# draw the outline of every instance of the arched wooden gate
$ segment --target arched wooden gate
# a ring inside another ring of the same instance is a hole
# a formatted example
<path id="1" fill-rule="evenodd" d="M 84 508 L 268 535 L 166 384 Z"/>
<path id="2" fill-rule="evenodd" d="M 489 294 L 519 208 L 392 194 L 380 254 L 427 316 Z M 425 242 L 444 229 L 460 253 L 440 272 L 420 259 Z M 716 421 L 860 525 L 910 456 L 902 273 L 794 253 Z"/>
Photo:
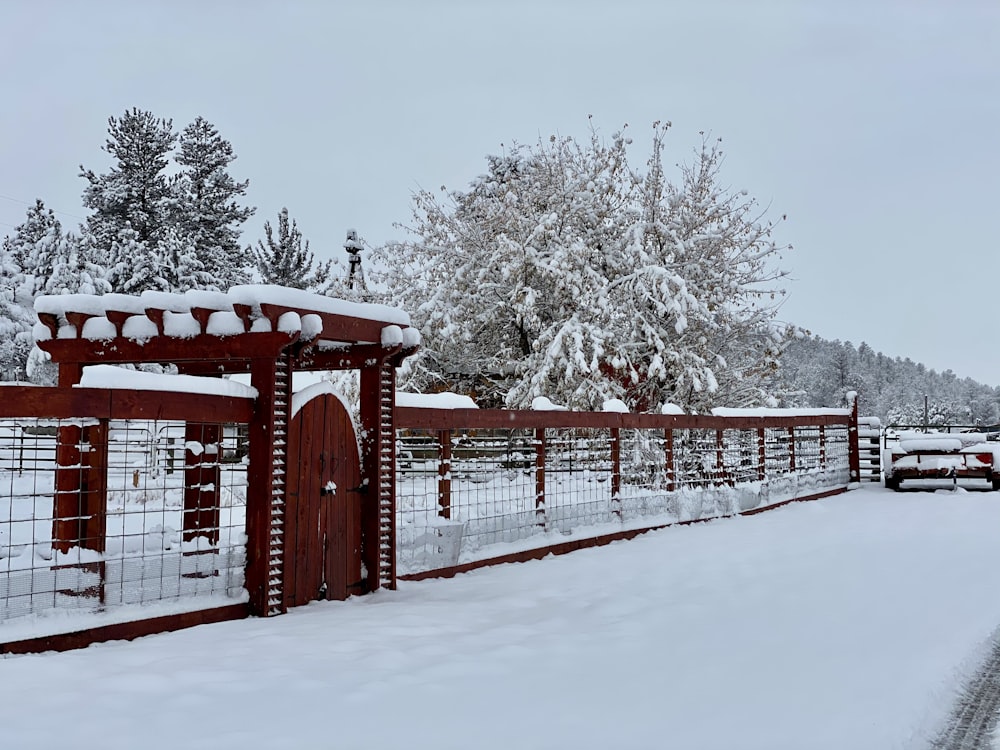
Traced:
<path id="1" fill-rule="evenodd" d="M 365 593 L 365 582 L 362 576 L 362 488 L 358 444 L 352 420 L 338 397 L 326 391 L 308 400 L 290 420 L 288 432 L 288 472 L 285 517 L 285 559 L 283 590 L 285 607 L 298 606 L 317 599 L 346 599 L 349 595 Z"/>

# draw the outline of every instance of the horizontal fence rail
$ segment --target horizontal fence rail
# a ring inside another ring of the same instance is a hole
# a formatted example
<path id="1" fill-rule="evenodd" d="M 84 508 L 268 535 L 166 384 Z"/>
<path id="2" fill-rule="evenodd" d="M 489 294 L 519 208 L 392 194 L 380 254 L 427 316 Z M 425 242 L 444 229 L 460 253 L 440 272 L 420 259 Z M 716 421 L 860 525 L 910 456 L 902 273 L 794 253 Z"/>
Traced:
<path id="1" fill-rule="evenodd" d="M 595 536 L 622 530 L 730 515 L 847 487 L 851 480 L 851 412 L 758 417 L 465 410 L 397 408 L 397 564 L 400 574 L 416 574 L 532 548 L 552 546 L 578 535 Z"/>
<path id="2" fill-rule="evenodd" d="M 250 400 L 215 396 L 93 389 L 56 389 L 7 386 L 0 388 L 0 643 L 90 626 L 96 613 L 106 622 L 228 605 L 245 600 L 246 508 L 245 425 L 252 415 Z"/>

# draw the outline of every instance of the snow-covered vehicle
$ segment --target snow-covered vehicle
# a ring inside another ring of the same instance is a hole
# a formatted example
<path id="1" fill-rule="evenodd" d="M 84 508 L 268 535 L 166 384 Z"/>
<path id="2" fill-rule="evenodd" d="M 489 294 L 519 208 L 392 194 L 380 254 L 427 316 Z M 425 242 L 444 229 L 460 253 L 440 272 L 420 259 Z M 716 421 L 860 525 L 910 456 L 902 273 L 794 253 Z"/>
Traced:
<path id="1" fill-rule="evenodd" d="M 882 463 L 885 487 L 898 491 L 903 480 L 952 479 L 954 483 L 959 479 L 981 479 L 991 483 L 993 490 L 1000 490 L 1000 442 L 989 442 L 986 434 L 978 432 L 936 432 L 903 431 L 893 434 L 887 433 L 883 444 Z"/>

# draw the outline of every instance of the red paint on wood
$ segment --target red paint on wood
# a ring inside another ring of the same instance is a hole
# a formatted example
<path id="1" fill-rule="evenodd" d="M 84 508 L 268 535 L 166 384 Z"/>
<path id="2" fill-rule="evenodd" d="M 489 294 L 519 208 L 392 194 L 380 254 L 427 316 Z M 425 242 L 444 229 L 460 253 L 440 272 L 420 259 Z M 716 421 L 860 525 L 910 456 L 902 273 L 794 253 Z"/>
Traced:
<path id="1" fill-rule="evenodd" d="M 219 538 L 221 493 L 220 489 L 221 473 L 219 462 L 222 450 L 221 429 L 218 424 L 203 424 L 188 422 L 185 427 L 185 447 L 183 537 L 184 541 L 191 541 L 199 537 L 206 539 L 210 545 L 217 545 Z M 196 445 L 200 445 L 201 450 L 190 450 Z"/>
<path id="2" fill-rule="evenodd" d="M 611 482 L 611 493 L 613 513 L 619 520 L 621 517 L 621 503 L 620 499 L 621 477 L 621 454 L 620 428 L 610 428 L 610 436 Z"/>
<path id="3" fill-rule="evenodd" d="M 545 427 L 535 429 L 535 456 L 536 524 L 545 528 L 546 522 L 545 502 L 546 488 L 545 470 L 546 454 L 546 438 Z"/>
<path id="4" fill-rule="evenodd" d="M 441 430 L 437 432 L 440 449 L 440 459 L 438 469 L 438 496 L 439 516 L 447 519 L 451 519 L 451 469 L 452 453 L 451 430 Z"/>
<path id="5" fill-rule="evenodd" d="M 669 493 L 675 491 L 676 487 L 676 479 L 674 455 L 674 430 L 669 428 L 664 431 L 665 441 L 664 447 L 665 451 L 665 467 L 667 480 L 666 489 Z"/>
<path id="6" fill-rule="evenodd" d="M 0 654 L 22 654 L 72 650 L 107 641 L 129 640 L 154 634 L 173 631 L 196 626 L 246 618 L 250 614 L 247 604 L 242 603 L 198 611 L 125 622 L 66 633 L 8 642 L 0 644 Z"/>

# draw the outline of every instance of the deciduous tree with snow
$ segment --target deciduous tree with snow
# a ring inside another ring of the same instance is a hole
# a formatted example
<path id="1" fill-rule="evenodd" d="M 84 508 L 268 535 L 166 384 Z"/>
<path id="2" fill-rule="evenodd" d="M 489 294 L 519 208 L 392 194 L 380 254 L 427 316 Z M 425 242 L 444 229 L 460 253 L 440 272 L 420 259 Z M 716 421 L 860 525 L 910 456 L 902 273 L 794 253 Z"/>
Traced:
<path id="1" fill-rule="evenodd" d="M 620 131 L 606 143 L 593 130 L 587 143 L 555 136 L 528 148 L 517 144 L 502 155 L 488 157 L 488 173 L 474 180 L 467 191 L 445 192 L 441 198 L 425 190 L 415 194 L 411 239 L 376 249 L 374 267 L 382 267 L 393 300 L 408 309 L 423 335 L 423 354 L 412 366 L 409 377 L 418 389 L 450 388 L 474 394 L 482 403 L 526 408 L 537 395 L 576 408 L 600 408 L 606 399 L 621 398 L 633 409 L 655 410 L 672 401 L 697 410 L 716 405 L 748 405 L 766 400 L 761 374 L 771 369 L 780 338 L 773 324 L 782 272 L 775 267 L 783 249 L 772 241 L 773 224 L 765 219 L 752 198 L 723 189 L 718 182 L 721 153 L 716 143 L 703 142 L 692 164 L 681 167 L 679 185 L 668 182 L 661 162 L 667 125 L 656 124 L 646 170 L 634 170 L 628 162 L 629 139 Z"/>

